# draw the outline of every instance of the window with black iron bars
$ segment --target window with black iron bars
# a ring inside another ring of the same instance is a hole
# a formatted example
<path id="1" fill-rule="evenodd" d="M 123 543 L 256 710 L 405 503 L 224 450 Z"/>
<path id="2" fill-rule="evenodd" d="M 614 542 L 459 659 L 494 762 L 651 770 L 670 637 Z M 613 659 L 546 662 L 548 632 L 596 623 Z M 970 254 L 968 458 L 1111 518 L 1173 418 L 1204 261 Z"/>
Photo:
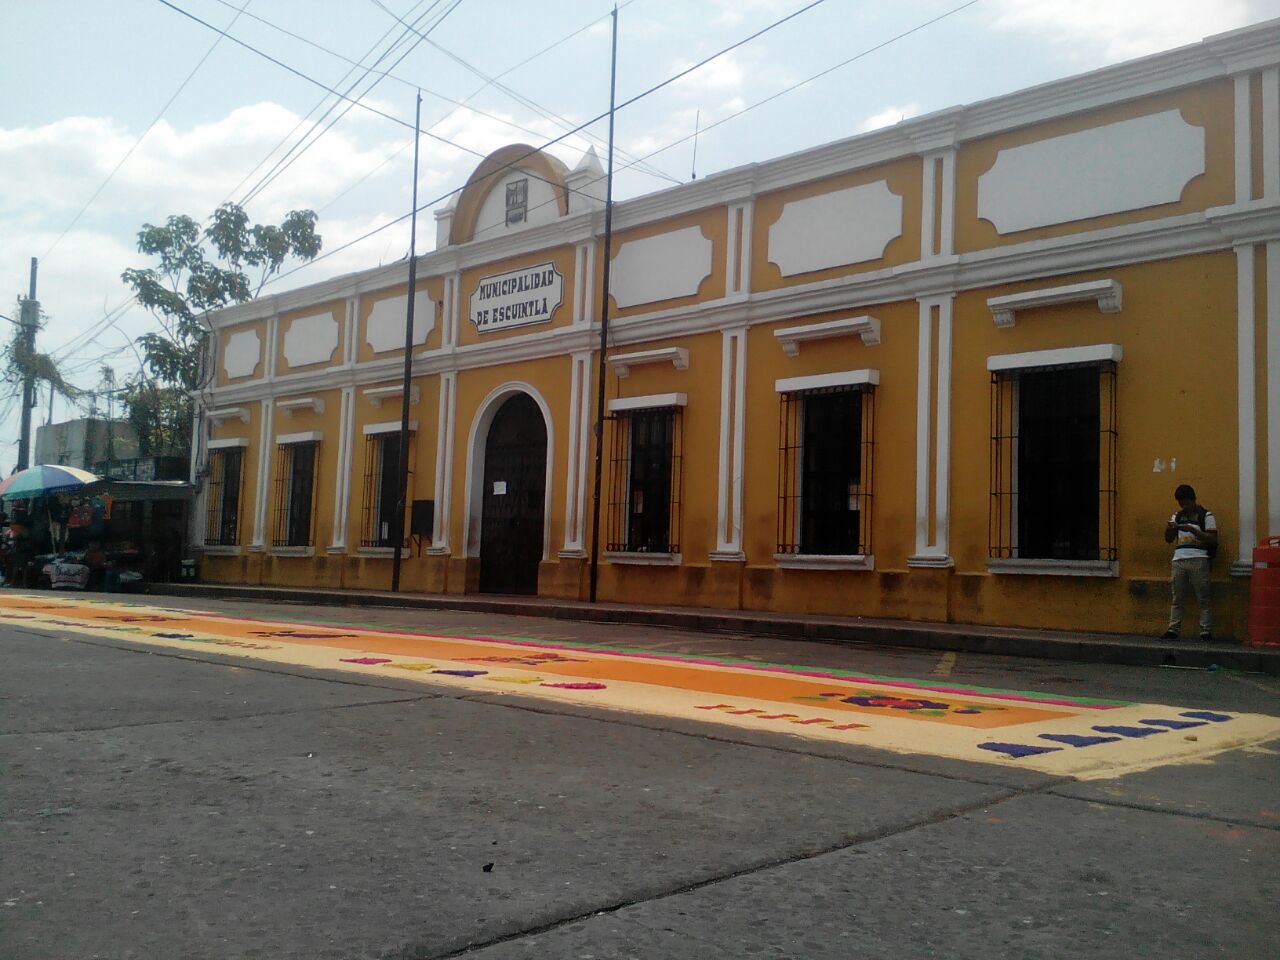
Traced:
<path id="1" fill-rule="evenodd" d="M 1111 362 L 996 371 L 991 377 L 991 409 L 989 555 L 993 559 L 1117 560 L 1117 365 Z"/>
<path id="2" fill-rule="evenodd" d="M 874 391 L 870 386 L 852 385 L 784 393 L 780 401 L 777 553 L 783 555 L 856 556 L 872 554 L 874 435 Z"/>
<path id="3" fill-rule="evenodd" d="M 207 492 L 205 544 L 211 546 L 233 546 L 238 545 L 239 519 L 243 466 L 243 448 L 233 447 L 211 451 L 209 455 L 209 483 Z"/>
<path id="4" fill-rule="evenodd" d="M 392 538 L 393 518 L 399 496 L 401 439 L 402 433 L 394 432 L 367 435 L 365 447 L 365 469 L 363 489 L 361 545 L 365 547 L 397 547 Z M 413 473 L 409 470 L 405 501 L 406 508 L 412 501 Z M 413 432 L 409 436 L 409 464 L 413 463 Z M 407 516 L 403 528 L 407 537 L 409 526 Z M 404 546 L 408 539 L 403 538 L 399 546 Z"/>
<path id="5" fill-rule="evenodd" d="M 315 442 L 278 444 L 276 454 L 274 507 L 272 541 L 274 546 L 305 547 L 313 546 L 313 519 L 316 467 L 319 443 Z"/>
<path id="6" fill-rule="evenodd" d="M 663 407 L 622 412 L 609 418 L 611 428 L 610 485 L 606 549 L 615 552 L 680 553 L 682 466 L 682 412 L 680 407 Z"/>

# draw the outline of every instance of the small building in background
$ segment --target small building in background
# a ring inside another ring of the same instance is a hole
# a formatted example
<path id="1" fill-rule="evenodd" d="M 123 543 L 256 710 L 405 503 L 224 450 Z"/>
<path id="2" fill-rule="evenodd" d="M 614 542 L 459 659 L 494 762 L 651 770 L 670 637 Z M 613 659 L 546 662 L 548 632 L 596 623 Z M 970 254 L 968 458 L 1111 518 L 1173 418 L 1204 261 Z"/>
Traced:
<path id="1" fill-rule="evenodd" d="M 34 463 L 67 466 L 94 471 L 94 464 L 110 460 L 138 458 L 139 453 L 138 438 L 133 428 L 127 421 L 93 417 L 87 417 L 37 427 L 36 435 Z"/>

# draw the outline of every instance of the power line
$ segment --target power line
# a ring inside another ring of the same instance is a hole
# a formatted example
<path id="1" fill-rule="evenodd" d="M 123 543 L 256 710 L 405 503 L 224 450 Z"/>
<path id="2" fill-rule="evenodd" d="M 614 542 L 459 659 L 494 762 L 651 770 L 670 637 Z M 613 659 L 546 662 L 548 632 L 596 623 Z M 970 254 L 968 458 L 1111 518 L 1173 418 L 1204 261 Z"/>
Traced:
<path id="1" fill-rule="evenodd" d="M 531 110 L 565 130 L 572 126 L 572 122 L 528 97 L 500 82 L 499 77 L 491 77 L 459 55 L 424 35 L 419 34 L 428 44 L 485 82 L 477 91 L 493 86 L 527 109 Z M 640 171 L 677 185 L 683 182 L 664 171 L 644 164 Z M 381 0 L 369 0 L 408 29 L 413 30 L 411 26 L 387 7 Z M 533 132 L 514 124 L 478 110 L 468 107 L 475 113 L 531 133 Z M 603 139 L 585 130 L 581 130 L 582 136 L 589 141 L 593 141 L 598 145 L 604 145 Z M 616 148 L 615 151 L 639 164 L 643 162 Z M 430 126 L 433 128 L 443 122 L 453 112 Z M 505 75 L 517 68 L 513 67 L 498 76 Z M 583 31 L 579 30 L 574 35 Z"/>
<path id="2" fill-rule="evenodd" d="M 318 110 L 322 107 L 327 99 L 327 95 L 321 98 L 267 154 L 261 161 L 257 164 L 229 191 L 228 200 L 270 159 L 271 155 L 284 146 L 298 129 Z M 364 67 L 363 61 L 377 50 L 378 46 L 390 36 L 394 28 L 388 28 L 368 49 L 361 57 L 360 61 L 351 60 L 322 47 L 317 48 L 338 57 L 351 65 L 338 83 L 344 82 L 358 68 Z M 259 17 L 252 18 L 298 39 L 304 39 Z M 424 0 L 415 0 L 412 10 L 419 6 Z M 326 115 L 339 101 L 335 100 Z M 225 5 L 229 0 L 218 0 Z M 367 67 L 365 75 L 372 67 Z"/>
<path id="3" fill-rule="evenodd" d="M 332 127 L 349 113 L 355 103 L 367 96 L 387 75 L 383 74 L 374 80 L 350 103 L 317 134 L 316 130 L 341 102 L 337 99 L 312 126 L 246 194 L 240 202 L 241 207 L 245 206 L 326 134 Z M 419 39 L 409 44 L 390 67 L 398 66 L 426 37 L 407 25 L 403 33 L 380 55 L 376 61 L 348 86 L 346 93 L 350 93 L 366 78 L 380 62 L 396 50 L 413 32 Z M 428 33 L 440 25 L 460 4 L 463 0 L 454 0 L 453 4 L 428 28 Z M 435 0 L 414 22 L 419 23 L 426 19 L 442 0 Z M 303 143 L 311 136 L 310 143 Z"/>
<path id="4" fill-rule="evenodd" d="M 129 159 L 170 107 L 218 46 L 225 34 L 220 34 L 155 116 L 151 122 L 68 224 L 40 258 L 41 263 L 47 261 L 52 252 L 75 225 L 111 181 L 115 175 Z M 227 29 L 234 25 L 252 0 L 245 1 L 228 24 Z"/>
<path id="5" fill-rule="evenodd" d="M 616 109 L 622 109 L 660 90 L 730 52 L 823 3 L 826 0 L 813 0 L 805 6 L 775 21 L 752 34 L 728 46 L 664 80 L 618 105 Z M 536 147 L 490 172 L 480 179 L 490 179 L 518 166 L 523 160 L 560 142 L 577 132 L 608 116 L 606 112 L 594 117 L 575 128 Z M 389 228 L 413 215 L 414 211 L 396 218 L 353 240 L 273 278 L 269 283 L 275 283 L 322 260 L 334 255 Z M 428 209 L 464 189 L 465 185 L 453 189 L 419 206 L 417 210 Z M 467 152 L 478 155 L 475 151 L 460 147 Z M 971 4 L 979 0 L 969 0 Z"/>

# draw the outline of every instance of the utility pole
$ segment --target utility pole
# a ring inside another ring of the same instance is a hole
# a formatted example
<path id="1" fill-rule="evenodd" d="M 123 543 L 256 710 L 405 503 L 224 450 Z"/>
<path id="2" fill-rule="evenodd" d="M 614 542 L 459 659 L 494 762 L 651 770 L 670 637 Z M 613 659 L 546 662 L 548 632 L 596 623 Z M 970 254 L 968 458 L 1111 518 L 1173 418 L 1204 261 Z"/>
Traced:
<path id="1" fill-rule="evenodd" d="M 26 359 L 22 389 L 21 420 L 17 470 L 23 470 L 30 466 L 30 450 L 32 414 L 37 402 L 36 383 L 30 360 L 35 351 L 35 338 L 39 323 L 40 304 L 36 299 L 38 259 L 32 256 L 30 267 L 29 293 L 27 298 L 20 300 L 20 325 L 22 329 L 22 338 Z"/>
<path id="2" fill-rule="evenodd" d="M 597 602 L 598 578 L 599 530 L 600 526 L 605 395 L 606 355 L 608 343 L 611 253 L 612 245 L 612 202 L 614 159 L 614 131 L 616 96 L 618 9 L 615 3 L 612 15 L 608 164 L 606 186 L 603 282 L 599 354 L 597 362 L 597 390 L 594 432 L 595 444 L 592 531 L 589 576 L 589 602 Z"/>
<path id="3" fill-rule="evenodd" d="M 409 424 L 412 365 L 412 356 L 417 264 L 416 249 L 416 219 L 418 192 L 421 91 L 416 97 L 414 156 L 411 214 L 411 240 L 409 260 L 408 287 L 403 364 L 403 386 L 397 484 L 397 500 L 390 530 L 393 550 L 391 592 L 399 592 L 401 569 L 401 546 L 404 539 L 404 532 L 409 466 L 408 460 L 410 448 Z"/>

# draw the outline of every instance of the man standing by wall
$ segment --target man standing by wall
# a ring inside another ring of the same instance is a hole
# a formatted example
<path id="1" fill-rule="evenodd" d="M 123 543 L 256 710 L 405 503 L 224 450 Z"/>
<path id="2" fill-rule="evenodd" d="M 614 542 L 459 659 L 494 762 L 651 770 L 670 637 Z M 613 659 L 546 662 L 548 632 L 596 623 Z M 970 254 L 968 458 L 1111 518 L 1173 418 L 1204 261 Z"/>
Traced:
<path id="1" fill-rule="evenodd" d="M 1200 641 L 1212 642 L 1212 619 L 1210 561 L 1216 550 L 1218 539 L 1216 520 L 1212 512 L 1198 504 L 1195 491 L 1190 485 L 1182 484 L 1173 492 L 1180 509 L 1168 521 L 1164 536 L 1167 543 L 1176 544 L 1173 555 L 1171 584 L 1172 598 L 1169 626 L 1161 639 L 1172 640 L 1180 637 L 1185 602 L 1189 593 L 1194 592 L 1199 609 Z"/>

